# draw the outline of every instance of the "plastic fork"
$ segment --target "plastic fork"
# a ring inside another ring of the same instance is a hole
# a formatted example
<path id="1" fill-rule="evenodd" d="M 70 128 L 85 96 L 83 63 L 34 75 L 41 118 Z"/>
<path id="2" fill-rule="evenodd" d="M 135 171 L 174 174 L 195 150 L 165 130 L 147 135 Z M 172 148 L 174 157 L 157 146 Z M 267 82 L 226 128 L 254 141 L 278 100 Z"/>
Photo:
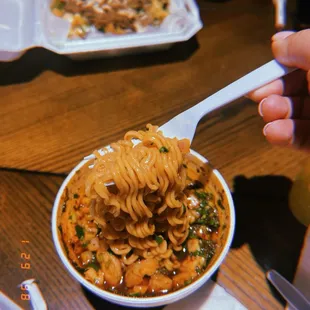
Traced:
<path id="1" fill-rule="evenodd" d="M 192 142 L 199 121 L 207 114 L 241 97 L 256 89 L 284 76 L 285 75 L 297 69 L 295 68 L 289 68 L 280 64 L 275 60 L 273 60 L 251 72 L 215 93 L 201 102 L 176 116 L 159 128 L 163 133 L 164 136 L 172 138 L 175 137 L 179 139 L 187 138 Z M 83 159 L 90 159 L 94 158 L 94 155 L 89 155 Z"/>
<path id="2" fill-rule="evenodd" d="M 281 77 L 297 69 L 295 68 L 288 68 L 273 60 L 258 68 L 217 92 L 191 108 L 176 116 L 159 128 L 163 133 L 167 137 L 187 138 L 192 142 L 198 124 L 202 117 L 211 112 L 245 95 L 252 91 Z"/>

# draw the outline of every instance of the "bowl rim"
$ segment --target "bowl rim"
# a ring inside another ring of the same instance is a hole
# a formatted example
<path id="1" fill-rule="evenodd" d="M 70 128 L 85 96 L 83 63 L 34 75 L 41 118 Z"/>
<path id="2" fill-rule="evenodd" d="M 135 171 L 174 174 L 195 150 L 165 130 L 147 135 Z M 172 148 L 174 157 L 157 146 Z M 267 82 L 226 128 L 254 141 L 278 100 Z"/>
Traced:
<path id="1" fill-rule="evenodd" d="M 234 204 L 230 190 L 226 182 L 218 170 L 213 167 L 206 158 L 195 151 L 191 149 L 190 153 L 196 157 L 205 164 L 207 164 L 212 168 L 212 172 L 218 180 L 223 188 L 228 201 L 229 217 L 229 230 L 225 244 L 221 252 L 211 266 L 205 273 L 192 283 L 174 292 L 159 296 L 151 297 L 133 297 L 118 295 L 114 293 L 106 291 L 94 285 L 85 279 L 72 265 L 66 255 L 65 255 L 58 236 L 58 226 L 57 224 L 58 210 L 60 206 L 60 199 L 65 188 L 71 179 L 80 168 L 90 160 L 88 159 L 84 159 L 72 169 L 63 182 L 57 193 L 53 206 L 52 213 L 51 226 L 53 242 L 57 253 L 62 263 L 69 272 L 71 276 L 91 292 L 104 299 L 110 302 L 125 306 L 144 307 L 166 305 L 186 297 L 197 290 L 207 282 L 222 263 L 230 248 L 233 238 L 235 230 L 235 211 Z"/>

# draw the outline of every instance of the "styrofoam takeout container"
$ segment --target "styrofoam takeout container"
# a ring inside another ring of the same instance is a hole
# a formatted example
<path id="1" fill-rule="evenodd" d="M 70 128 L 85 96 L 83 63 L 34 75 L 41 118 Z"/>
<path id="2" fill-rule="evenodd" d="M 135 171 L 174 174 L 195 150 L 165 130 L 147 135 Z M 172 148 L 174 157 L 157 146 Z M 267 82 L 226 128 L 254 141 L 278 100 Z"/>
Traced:
<path id="1" fill-rule="evenodd" d="M 59 54 L 66 55 L 74 59 L 83 59 L 99 57 L 107 57 L 169 48 L 174 43 L 188 40 L 202 28 L 202 24 L 199 14 L 199 10 L 194 0 L 171 0 L 170 10 L 170 14 L 158 28 L 152 27 L 148 27 L 142 32 L 123 35 L 104 34 L 97 31 L 93 31 L 88 35 L 86 39 L 79 39 L 69 40 L 67 36 L 70 26 L 69 22 L 64 19 L 57 17 L 51 12 L 50 7 L 51 0 L 1 0 L 0 5 L 0 61 L 11 61 L 19 58 L 28 50 L 35 47 L 42 47 Z"/>
<path id="2" fill-rule="evenodd" d="M 227 210 L 229 214 L 229 222 L 226 242 L 217 257 L 202 276 L 187 286 L 174 292 L 165 295 L 153 297 L 141 297 L 137 298 L 117 295 L 108 291 L 103 290 L 87 281 L 72 265 L 67 257 L 62 245 L 62 242 L 59 237 L 58 228 L 58 217 L 62 206 L 60 202 L 63 193 L 66 187 L 77 171 L 87 163 L 87 160 L 83 160 L 72 170 L 64 181 L 59 190 L 53 205 L 51 225 L 53 241 L 58 255 L 64 266 L 68 270 L 72 277 L 80 283 L 91 292 L 104 299 L 119 305 L 131 307 L 151 307 L 167 305 L 186 297 L 197 290 L 207 282 L 220 266 L 229 251 L 232 241 L 235 229 L 235 214 L 234 203 L 228 186 L 224 179 L 219 172 L 219 171 L 211 167 L 210 180 L 216 184 L 219 184 L 218 188 L 224 190 L 224 196 L 227 201 Z M 208 160 L 196 152 L 191 149 L 191 153 L 203 163 L 207 164 Z"/>

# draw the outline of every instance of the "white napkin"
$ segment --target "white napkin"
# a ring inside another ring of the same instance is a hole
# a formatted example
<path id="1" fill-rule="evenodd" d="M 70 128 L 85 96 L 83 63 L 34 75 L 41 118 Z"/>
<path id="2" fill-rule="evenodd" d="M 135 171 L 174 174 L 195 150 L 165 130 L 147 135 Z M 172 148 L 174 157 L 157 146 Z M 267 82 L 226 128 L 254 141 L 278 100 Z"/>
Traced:
<path id="1" fill-rule="evenodd" d="M 243 306 L 240 302 L 228 293 L 220 286 L 211 280 L 209 280 L 206 284 L 202 286 L 199 290 L 187 297 L 179 301 L 169 305 L 164 308 L 164 310 L 193 310 L 191 309 L 200 310 L 208 310 L 206 309 L 215 310 L 243 310 L 248 308 Z"/>

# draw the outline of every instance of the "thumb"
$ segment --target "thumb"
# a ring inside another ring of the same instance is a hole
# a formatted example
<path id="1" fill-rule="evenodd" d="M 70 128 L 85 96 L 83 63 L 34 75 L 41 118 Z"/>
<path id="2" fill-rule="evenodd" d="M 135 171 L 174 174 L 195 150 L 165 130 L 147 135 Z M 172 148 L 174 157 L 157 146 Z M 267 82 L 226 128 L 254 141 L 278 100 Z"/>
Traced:
<path id="1" fill-rule="evenodd" d="M 295 33 L 287 32 L 278 33 L 272 37 L 272 50 L 275 57 L 279 62 L 287 66 L 300 68 L 307 71 L 310 70 L 310 29 L 306 29 Z"/>

